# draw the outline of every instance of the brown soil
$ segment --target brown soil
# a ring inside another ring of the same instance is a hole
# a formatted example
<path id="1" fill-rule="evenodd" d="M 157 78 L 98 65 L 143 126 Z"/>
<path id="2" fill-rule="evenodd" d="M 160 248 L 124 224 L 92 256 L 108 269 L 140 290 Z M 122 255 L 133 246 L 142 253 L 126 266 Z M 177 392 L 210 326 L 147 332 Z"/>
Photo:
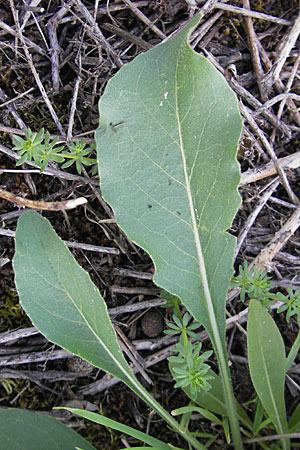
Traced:
<path id="1" fill-rule="evenodd" d="M 184 0 L 134 1 L 138 14 L 127 1 L 79 1 L 41 0 L 37 8 L 28 17 L 22 1 L 0 0 L 0 140 L 1 188 L 13 194 L 32 200 L 57 201 L 83 196 L 88 199 L 88 206 L 66 212 L 49 211 L 43 213 L 51 222 L 59 235 L 65 240 L 97 246 L 113 247 L 121 250 L 119 255 L 99 253 L 80 249 L 71 250 L 79 263 L 88 271 L 110 308 L 151 300 L 153 316 L 142 316 L 150 308 L 121 314 L 116 317 L 116 323 L 134 345 L 145 360 L 155 359 L 156 363 L 145 371 L 154 382 L 149 391 L 169 410 L 188 403 L 184 394 L 175 389 L 167 366 L 168 346 L 173 342 L 161 332 L 162 323 L 170 319 L 170 310 L 159 308 L 159 291 L 152 281 L 152 263 L 149 257 L 131 243 L 113 221 L 99 222 L 112 217 L 109 209 L 100 198 L 97 183 L 92 186 L 90 167 L 79 178 L 75 168 L 65 169 L 74 179 L 36 173 L 27 174 L 7 172 L 15 168 L 16 154 L 12 150 L 12 134 L 23 136 L 24 127 L 38 132 L 42 126 L 52 134 L 60 137 L 72 124 L 72 137 L 92 142 L 98 122 L 97 105 L 108 81 L 118 70 L 119 62 L 128 63 L 140 53 L 158 44 L 182 25 L 193 12 Z M 243 174 L 252 169 L 263 169 L 274 156 L 269 149 L 279 158 L 296 155 L 299 144 L 300 116 L 299 101 L 289 98 L 278 121 L 279 100 L 253 117 L 254 110 L 283 92 L 299 93 L 298 47 L 289 48 L 279 78 L 267 88 L 263 77 L 284 56 L 282 49 L 287 37 L 292 38 L 292 26 L 299 12 L 297 0 L 252 0 L 251 9 L 277 18 L 266 17 L 250 19 L 236 12 L 229 12 L 217 7 L 206 13 L 191 40 L 195 50 L 208 56 L 226 76 L 229 83 L 246 106 L 265 137 L 266 142 L 245 116 L 245 128 L 238 155 Z M 54 406 L 67 404 L 94 410 L 184 448 L 186 443 L 178 440 L 157 415 L 152 416 L 145 405 L 120 383 L 93 391 L 87 389 L 104 375 L 96 368 L 71 362 L 68 358 L 52 359 L 52 352 L 57 349 L 38 334 L 0 344 L 0 407 L 10 406 L 50 412 Z M 299 155 L 298 163 L 288 167 L 280 177 L 280 183 L 246 234 L 235 263 L 237 267 L 244 260 L 253 261 L 292 215 L 299 203 Z M 0 197 L 0 333 L 32 327 L 19 305 L 11 262 L 14 254 L 13 239 L 9 232 L 15 230 L 17 219 L 24 209 Z M 300 257 L 299 231 L 297 229 L 269 261 L 270 273 L 279 290 L 284 293 L 291 282 L 296 289 L 300 283 L 299 271 Z M 247 369 L 245 336 L 235 327 L 228 330 L 228 341 L 234 389 L 239 402 L 247 402 L 255 396 Z M 244 183 L 240 188 L 243 203 L 230 231 L 238 237 L 277 172 Z M 97 448 L 110 450 L 126 447 L 126 441 L 116 432 L 64 415 L 63 420 L 75 428 Z M 229 448 L 219 427 L 196 417 L 191 426 L 193 430 L 212 433 L 217 436 L 213 449 Z M 274 315 L 289 351 L 298 331 L 296 319 L 287 324 L 282 315 Z M 25 361 L 22 365 L 15 362 L 20 354 L 38 354 L 47 350 L 50 356 L 38 362 Z M 288 415 L 300 400 L 298 388 L 286 388 Z M 245 306 L 235 298 L 227 305 L 230 316 L 239 313 Z M 51 113 L 34 75 L 35 69 L 58 119 Z M 79 86 L 75 115 L 71 116 L 71 106 L 75 96 L 76 82 Z M 227 5 L 246 8 L 247 1 L 232 0 Z M 25 25 L 21 33 L 27 40 L 25 49 L 15 21 Z M 101 43 L 94 26 L 95 18 L 104 38 Z M 150 339 L 157 344 L 155 350 L 145 347 Z M 3 356 L 13 358 L 14 363 L 2 362 Z M 235 65 L 237 76 L 232 75 L 230 63 Z M 34 169 L 33 164 L 24 164 L 21 168 Z M 299 375 L 293 373 L 294 382 L 299 382 Z M 203 349 L 209 349 L 209 342 L 204 342 Z M 289 86 L 294 69 L 297 73 Z M 129 444 L 134 445 L 130 438 L 126 438 Z M 109 54 L 106 43 L 112 48 Z M 83 14 L 87 7 L 89 16 Z"/>

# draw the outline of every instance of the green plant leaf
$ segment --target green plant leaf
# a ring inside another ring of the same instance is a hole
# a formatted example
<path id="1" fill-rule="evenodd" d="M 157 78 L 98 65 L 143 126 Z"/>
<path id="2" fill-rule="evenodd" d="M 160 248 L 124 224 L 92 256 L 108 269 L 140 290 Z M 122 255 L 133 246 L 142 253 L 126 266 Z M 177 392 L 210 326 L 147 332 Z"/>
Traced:
<path id="1" fill-rule="evenodd" d="M 135 58 L 131 63 L 124 66 L 109 82 L 99 104 L 100 123 L 95 136 L 96 140 L 101 188 L 104 198 L 112 206 L 118 224 L 132 240 L 149 253 L 155 265 L 154 281 L 158 285 L 179 298 L 198 322 L 202 323 L 208 332 L 216 351 L 222 376 L 225 401 L 232 427 L 233 439 L 237 448 L 242 449 L 242 444 L 236 414 L 228 367 L 225 344 L 225 302 L 228 286 L 233 274 L 232 265 L 236 239 L 225 231 L 229 228 L 240 204 L 240 197 L 237 190 L 241 173 L 235 156 L 242 126 L 236 97 L 224 78 L 207 59 L 193 51 L 187 41 L 190 34 L 200 20 L 199 14 L 174 38 Z"/>
<path id="2" fill-rule="evenodd" d="M 172 415 L 175 416 L 187 413 L 193 412 L 197 412 L 203 416 L 205 418 L 211 421 L 211 422 L 215 422 L 222 426 L 222 422 L 216 415 L 209 411 L 209 410 L 192 405 L 188 405 L 188 406 L 178 408 L 172 411 Z"/>
<path id="3" fill-rule="evenodd" d="M 224 231 L 229 228 L 240 203 L 237 188 L 241 174 L 235 157 L 242 124 L 235 95 L 225 80 L 207 59 L 193 51 L 187 42 L 188 36 L 199 21 L 198 15 L 176 37 L 135 58 L 133 62 L 124 66 L 108 84 L 99 104 L 100 124 L 96 132 L 101 187 L 104 198 L 113 208 L 117 222 L 130 238 L 150 254 L 155 264 L 154 282 L 169 292 L 179 297 L 196 319 L 206 327 L 214 339 L 211 320 L 216 322 L 221 334 L 225 332 L 225 298 L 229 282 L 233 274 L 232 263 L 236 239 Z"/>
<path id="4" fill-rule="evenodd" d="M 74 408 L 63 407 L 58 409 L 64 409 L 69 411 L 93 422 L 115 430 L 119 431 L 135 438 L 153 447 L 156 447 L 161 450 L 170 450 L 169 445 L 160 440 L 138 430 L 114 420 L 108 418 L 102 415 L 88 411 Z"/>
<path id="5" fill-rule="evenodd" d="M 99 291 L 91 280 L 87 272 L 80 267 L 65 244 L 55 232 L 49 221 L 34 211 L 27 211 L 19 217 L 15 238 L 15 255 L 13 261 L 16 285 L 20 298 L 20 303 L 36 327 L 51 341 L 88 361 L 93 365 L 102 369 L 119 378 L 144 399 L 147 393 L 140 385 L 131 371 L 118 345 L 116 335 L 109 318 L 106 305 Z"/>
<path id="6" fill-rule="evenodd" d="M 284 344 L 280 333 L 273 319 L 258 300 L 251 300 L 249 308 L 249 313 L 247 329 L 248 331 L 247 341 L 249 366 L 251 378 L 255 389 L 269 417 L 277 430 L 278 434 L 283 434 L 288 432 L 288 428 L 286 414 L 284 396 L 284 390 L 286 366 L 286 360 Z M 288 450 L 289 446 L 288 440 L 283 440 L 283 448 Z"/>
<path id="7" fill-rule="evenodd" d="M 57 420 L 49 416 L 34 412 L 18 409 L 9 408 L 0 410 L 0 450 L 74 450 L 76 446 L 84 450 L 94 450 L 96 449 L 78 434 Z"/>
<path id="8" fill-rule="evenodd" d="M 300 404 L 299 402 L 297 406 L 294 410 L 289 422 L 289 432 L 291 433 L 300 431 Z"/>
<path id="9" fill-rule="evenodd" d="M 298 354 L 300 346 L 300 332 L 298 332 L 298 334 L 287 356 L 286 365 L 286 373 L 292 365 L 294 361 Z"/>
<path id="10" fill-rule="evenodd" d="M 116 336 L 108 315 L 105 303 L 98 290 L 92 282 L 88 274 L 79 265 L 75 260 L 65 244 L 56 234 L 49 221 L 34 211 L 26 211 L 19 219 L 15 239 L 16 250 L 13 262 L 15 274 L 15 280 L 19 295 L 21 304 L 36 327 L 51 341 L 79 356 L 87 360 L 92 364 L 116 376 L 128 384 L 126 373 L 130 371 L 117 342 Z"/>
<path id="11" fill-rule="evenodd" d="M 189 433 L 181 433 L 179 425 L 158 402 L 156 402 L 137 380 L 131 371 L 118 345 L 115 333 L 108 316 L 106 305 L 98 290 L 91 280 L 88 274 L 78 264 L 67 247 L 55 232 L 49 221 L 34 211 L 26 211 L 19 219 L 15 237 L 15 244 L 16 250 L 13 262 L 16 284 L 22 306 L 36 327 L 51 341 L 117 377 L 125 383 L 147 403 L 187 440 L 193 444 L 195 448 L 200 450 L 204 447 Z"/>
<path id="12" fill-rule="evenodd" d="M 129 447 L 133 450 L 161 450 L 161 447 L 157 448 L 159 447 L 148 447 L 142 446 L 144 447 Z M 127 448 L 119 449 L 122 450 L 127 450 L 128 446 Z M 170 447 L 167 449 L 170 450 Z"/>

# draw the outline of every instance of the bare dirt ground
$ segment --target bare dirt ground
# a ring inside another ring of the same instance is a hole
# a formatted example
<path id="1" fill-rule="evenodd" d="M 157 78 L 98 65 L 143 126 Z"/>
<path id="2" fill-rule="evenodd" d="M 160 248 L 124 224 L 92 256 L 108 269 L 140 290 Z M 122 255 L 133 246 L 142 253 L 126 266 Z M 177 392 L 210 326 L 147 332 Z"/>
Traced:
<path id="1" fill-rule="evenodd" d="M 243 204 L 230 231 L 239 238 L 235 266 L 246 260 L 269 270 L 278 290 L 285 292 L 290 283 L 295 288 L 300 286 L 300 244 L 298 227 L 300 223 L 299 78 L 299 46 L 300 20 L 298 0 L 247 0 L 201 1 L 191 7 L 183 0 L 138 1 L 58 0 L 0 0 L 0 188 L 14 196 L 40 201 L 58 201 L 83 196 L 88 199 L 88 205 L 66 212 L 48 211 L 44 212 L 62 238 L 79 244 L 71 250 L 79 262 L 90 274 L 103 295 L 118 327 L 124 332 L 124 345 L 132 345 L 145 362 L 147 375 L 153 380 L 151 391 L 169 410 L 186 401 L 174 391 L 166 362 L 175 340 L 161 333 L 169 312 L 158 307 L 164 302 L 152 280 L 152 264 L 150 259 L 127 239 L 114 223 L 112 213 L 102 200 L 97 179 L 87 167 L 80 177 L 74 168 L 63 170 L 53 163 L 41 175 L 32 162 L 16 168 L 17 155 L 12 149 L 12 134 L 23 136 L 26 128 L 38 131 L 43 127 L 66 144 L 80 138 L 91 144 L 99 120 L 97 105 L 108 81 L 123 65 L 167 38 L 202 8 L 203 17 L 191 40 L 193 48 L 207 57 L 225 77 L 239 99 L 245 126 L 238 153 L 242 174 L 240 188 Z M 115 449 L 126 446 L 126 440 L 120 441 L 118 434 L 53 411 L 52 407 L 64 404 L 102 412 L 106 415 L 178 444 L 157 416 L 152 417 L 146 407 L 125 388 L 99 370 L 84 364 L 45 340 L 32 326 L 19 305 L 14 283 L 12 260 L 14 249 L 13 237 L 18 217 L 24 210 L 15 197 L 9 202 L 1 192 L 0 208 L 0 407 L 12 406 L 52 413 L 76 428 L 98 449 Z M 246 357 L 243 314 L 228 329 L 228 344 L 235 392 L 240 401 L 246 402 L 255 396 L 246 369 Z M 280 315 L 275 315 L 288 351 L 298 331 L 296 319 L 287 324 Z M 299 373 L 293 372 L 294 385 L 287 388 L 288 410 L 293 409 L 299 400 Z M 227 448 L 221 430 L 199 419 L 194 426 L 218 435 L 215 448 Z M 233 295 L 228 301 L 228 318 L 247 310 Z"/>

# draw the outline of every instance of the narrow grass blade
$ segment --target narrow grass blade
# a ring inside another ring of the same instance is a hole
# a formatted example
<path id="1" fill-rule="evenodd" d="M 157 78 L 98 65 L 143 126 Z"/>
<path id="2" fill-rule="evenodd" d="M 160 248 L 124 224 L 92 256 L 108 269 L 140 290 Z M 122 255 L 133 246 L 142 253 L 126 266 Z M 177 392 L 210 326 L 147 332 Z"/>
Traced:
<path id="1" fill-rule="evenodd" d="M 73 408 L 69 408 L 66 407 L 58 409 L 64 409 L 69 411 L 79 416 L 92 421 L 93 422 L 104 426 L 111 429 L 119 431 L 135 438 L 153 447 L 159 448 L 159 450 L 170 450 L 170 446 L 162 441 L 138 430 L 111 419 L 99 414 L 84 410 Z"/>

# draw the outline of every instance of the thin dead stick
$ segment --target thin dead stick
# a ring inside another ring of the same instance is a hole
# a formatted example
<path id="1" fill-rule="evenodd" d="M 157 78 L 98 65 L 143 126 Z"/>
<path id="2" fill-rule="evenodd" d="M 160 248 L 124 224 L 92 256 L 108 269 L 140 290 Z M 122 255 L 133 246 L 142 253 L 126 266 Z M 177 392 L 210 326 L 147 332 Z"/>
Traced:
<path id="1" fill-rule="evenodd" d="M 201 7 L 200 12 L 203 16 L 209 13 L 215 8 L 217 3 L 218 3 L 217 0 L 207 0 L 204 5 L 204 6 Z M 227 1 L 229 0 L 225 0 Z"/>
<path id="2" fill-rule="evenodd" d="M 246 107 L 240 101 L 240 107 L 241 111 L 251 127 L 254 131 L 259 137 L 261 141 L 275 165 L 278 173 L 281 179 L 281 181 L 287 192 L 292 202 L 298 205 L 300 202 L 299 200 L 292 190 L 290 186 L 286 175 L 284 171 L 277 162 L 277 156 L 274 151 L 261 129 L 260 129 L 251 115 L 248 111 Z"/>
<path id="3" fill-rule="evenodd" d="M 59 91 L 60 82 L 59 71 L 60 67 L 59 62 L 59 58 L 61 51 L 61 49 L 58 43 L 57 34 L 57 29 L 59 21 L 67 14 L 69 10 L 67 6 L 62 6 L 51 18 L 48 22 L 46 26 L 48 31 L 51 48 L 51 62 L 52 84 L 55 91 Z M 67 5 L 71 4 L 73 1 L 69 1 Z"/>
<path id="4" fill-rule="evenodd" d="M 298 126 L 300 126 L 300 114 L 293 101 L 288 98 L 284 98 L 281 102 L 278 109 L 277 116 L 279 118 L 281 118 L 285 105 L 287 102 L 289 108 L 291 109 L 294 117 L 294 119 Z M 297 57 L 292 70 L 287 84 L 285 90 L 285 94 L 287 95 L 292 86 L 294 79 L 296 76 L 297 72 L 300 62 L 300 53 Z M 271 137 L 271 142 L 274 142 L 276 134 L 276 130 L 274 127 Z"/>
<path id="5" fill-rule="evenodd" d="M 24 38 L 24 39 L 28 46 L 33 49 L 38 53 L 44 56 L 45 57 L 47 57 L 47 53 L 39 46 L 33 42 L 29 39 L 25 37 Z M 14 37 L 18 37 L 18 35 L 17 31 L 13 28 L 9 26 L 4 22 L 0 19 L 0 28 L 1 28 L 6 32 L 14 36 Z"/>
<path id="6" fill-rule="evenodd" d="M 236 258 L 245 239 L 249 231 L 257 217 L 260 212 L 271 196 L 277 188 L 279 183 L 278 178 L 272 182 L 270 187 L 266 191 L 262 197 L 258 201 L 253 210 L 246 221 L 243 227 L 238 236 L 237 241 L 234 258 Z"/>
<path id="7" fill-rule="evenodd" d="M 285 42 L 278 55 L 276 60 L 271 69 L 264 79 L 263 82 L 268 90 L 270 90 L 274 82 L 278 79 L 284 64 L 296 42 L 300 33 L 300 14 L 299 14 L 293 26 L 289 31 L 285 37 Z"/>
<path id="8" fill-rule="evenodd" d="M 67 135 L 67 139 L 68 143 L 71 140 L 72 136 L 74 122 L 74 118 L 76 110 L 77 98 L 78 98 L 79 88 L 81 81 L 81 57 L 79 54 L 79 72 L 75 82 L 72 99 L 70 112 L 68 126 Z"/>
<path id="9" fill-rule="evenodd" d="M 13 194 L 1 188 L 0 189 L 0 197 L 4 199 L 14 203 L 19 206 L 28 208 L 32 209 L 54 211 L 61 211 L 73 209 L 79 206 L 87 203 L 87 199 L 83 197 L 78 198 L 65 201 L 52 202 L 36 201 L 27 199 Z"/>
<path id="10" fill-rule="evenodd" d="M 15 97 L 4 102 L 0 104 L 0 108 L 5 107 L 14 102 L 15 102 L 24 96 L 29 94 L 31 92 L 35 90 L 35 87 L 33 87 L 19 94 Z"/>
<path id="11" fill-rule="evenodd" d="M 159 295 L 160 293 L 160 289 L 156 288 L 151 288 L 133 287 L 133 288 L 121 286 L 114 285 L 110 288 L 112 293 L 116 293 L 134 295 Z"/>
<path id="12" fill-rule="evenodd" d="M 43 372 L 23 370 L 2 369 L 0 372 L 0 378 L 21 379 L 28 379 L 34 382 L 37 380 L 50 380 L 51 382 L 58 381 L 68 381 L 70 382 L 81 376 L 87 376 L 83 374 L 71 372 L 59 371 L 49 371 Z"/>
<path id="13" fill-rule="evenodd" d="M 290 238 L 297 230 L 300 225 L 300 207 L 298 207 L 282 228 L 277 232 L 271 241 L 260 253 L 254 260 L 252 264 L 257 268 L 261 270 L 268 270 L 268 271 L 272 269 L 272 260 L 281 249 L 287 242 Z"/>
<path id="14" fill-rule="evenodd" d="M 124 30 L 112 24 L 108 23 L 102 23 L 101 28 L 109 31 L 115 34 L 116 34 L 126 40 L 138 46 L 142 49 L 146 51 L 154 47 L 153 46 L 153 45 L 136 36 L 135 35 Z"/>
<path id="15" fill-rule="evenodd" d="M 89 11 L 82 3 L 80 0 L 73 0 L 73 3 L 78 11 L 82 14 L 86 21 L 89 26 L 88 29 L 89 32 L 94 39 L 96 38 L 103 46 L 119 68 L 122 67 L 123 64 L 119 57 L 116 53 L 114 49 L 104 36 L 100 29 L 98 25 Z"/>
<path id="16" fill-rule="evenodd" d="M 136 369 L 143 377 L 147 382 L 150 386 L 151 385 L 153 384 L 151 379 L 146 373 L 143 368 L 135 358 L 134 356 L 127 346 L 123 343 L 121 339 L 118 339 L 118 343 L 123 353 L 126 354 L 129 359 L 132 363 L 133 365 Z"/>
<path id="17" fill-rule="evenodd" d="M 145 301 L 137 303 L 124 305 L 122 306 L 110 308 L 108 310 L 110 317 L 115 317 L 121 314 L 128 313 L 132 313 L 137 311 L 141 311 L 145 309 L 153 308 L 154 307 L 161 306 L 167 303 L 166 299 L 160 298 L 154 298 L 151 300 Z"/>
<path id="18" fill-rule="evenodd" d="M 115 329 L 119 337 L 118 341 L 120 346 L 122 350 L 128 357 L 147 382 L 151 385 L 153 384 L 152 381 L 149 376 L 145 373 L 144 369 L 145 367 L 145 363 L 144 359 L 140 356 L 138 352 L 134 347 L 129 341 L 121 329 L 117 326 L 115 326 Z"/>
<path id="19" fill-rule="evenodd" d="M 262 60 L 262 61 L 267 72 L 271 71 L 272 63 L 267 54 L 259 39 L 257 39 L 257 43 Z M 300 114 L 297 109 L 292 99 L 287 99 L 288 106 L 293 113 L 294 119 L 298 126 L 300 126 Z M 288 89 L 288 84 L 286 89 L 280 78 L 275 81 L 274 85 L 277 91 L 277 92 L 281 93 L 285 92 L 289 92 L 290 88 Z M 296 64 L 295 64 L 288 82 L 289 83 L 291 79 L 293 80 L 296 74 L 296 72 L 294 76 L 293 74 Z M 277 116 L 279 120 L 282 114 L 278 111 Z M 276 129 L 273 130 L 272 137 L 275 132 L 276 134 Z M 272 139 L 271 137 L 271 142 L 273 142 Z M 297 72 L 297 67 L 296 70 Z"/>
<path id="20" fill-rule="evenodd" d="M 57 31 L 57 23 L 54 21 L 49 21 L 47 25 L 48 34 L 51 48 L 51 63 L 52 83 L 53 89 L 54 91 L 58 91 L 60 86 L 59 65 L 59 59 L 60 51 L 61 51 L 58 43 L 57 34 L 56 29 Z"/>
<path id="21" fill-rule="evenodd" d="M 285 19 L 284 19 L 266 14 L 247 9 L 237 7 L 230 5 L 225 4 L 222 2 L 216 2 L 215 4 L 215 8 L 221 9 L 227 11 L 237 14 L 239 14 L 257 19 L 259 19 L 277 23 L 278 24 L 289 26 L 292 25 L 292 22 Z"/>
<path id="22" fill-rule="evenodd" d="M 30 337 L 36 335 L 40 333 L 38 329 L 35 327 L 31 327 L 12 331 L 8 331 L 0 334 L 0 344 L 2 344 L 13 341 L 23 338 Z"/>
<path id="23" fill-rule="evenodd" d="M 0 367 L 11 365 L 23 364 L 27 364 L 51 360 L 61 359 L 74 357 L 74 355 L 65 350 L 54 350 L 50 352 L 48 351 L 26 353 L 15 355 L 0 357 Z"/>
<path id="24" fill-rule="evenodd" d="M 123 1 L 132 11 L 138 18 L 158 36 L 162 39 L 166 39 L 166 35 L 143 14 L 134 3 L 130 0 L 123 0 Z"/>
<path id="25" fill-rule="evenodd" d="M 209 31 L 211 28 L 224 13 L 221 10 L 216 12 L 204 22 L 201 26 L 197 28 L 196 34 L 196 38 L 192 40 L 192 48 L 196 48 L 199 44 L 203 38 Z M 202 47 L 202 43 L 201 42 L 200 47 Z"/>
<path id="26" fill-rule="evenodd" d="M 284 101 L 284 105 L 287 99 L 292 99 L 298 101 L 300 101 L 300 95 L 292 93 L 287 92 L 279 94 L 266 102 L 260 107 L 260 108 L 253 112 L 253 113 L 254 118 L 255 116 L 261 114 L 262 110 L 265 108 L 269 108 L 275 104 L 280 101 L 280 102 Z M 280 116 L 277 115 L 278 119 Z"/>
<path id="27" fill-rule="evenodd" d="M 21 118 L 16 110 L 14 105 L 10 104 L 7 104 L 6 106 L 8 110 L 11 114 L 20 128 L 22 129 L 26 128 L 26 126 L 24 122 Z M 5 102 L 10 99 L 8 97 L 2 89 L 0 87 L 0 100 Z"/>
<path id="28" fill-rule="evenodd" d="M 32 0 L 29 5 L 24 5 L 25 14 L 24 14 L 21 27 L 21 32 L 24 29 L 29 19 L 32 15 L 31 13 L 37 12 L 36 13 L 40 12 L 44 12 L 44 8 L 38 6 L 41 1 L 42 0 Z M 21 9 L 17 7 L 16 7 L 16 9 Z"/>
<path id="29" fill-rule="evenodd" d="M 34 77 L 37 84 L 44 100 L 55 123 L 61 135 L 66 136 L 63 128 L 51 103 L 49 98 L 37 72 L 33 63 L 32 57 L 29 51 L 25 40 L 23 34 L 20 29 L 20 26 L 18 18 L 18 14 L 15 8 L 13 0 L 10 0 L 10 4 L 13 15 L 15 22 L 17 31 L 17 35 L 20 39 L 22 43 L 26 58 Z"/>
<path id="30" fill-rule="evenodd" d="M 97 246 L 89 244 L 75 242 L 67 241 L 62 241 L 70 248 L 75 248 L 83 250 L 106 254 L 116 255 L 120 255 L 120 250 L 114 247 L 109 247 Z M 0 228 L 0 235 L 2 235 L 10 237 L 14 237 L 16 232 L 11 230 Z M 117 312 L 114 312 L 115 315 L 119 314 L 119 312 L 115 311 Z M 164 303 L 160 303 L 158 304 L 162 304 Z"/>
<path id="31" fill-rule="evenodd" d="M 37 28 L 38 29 L 44 43 L 45 47 L 47 50 L 47 52 L 49 52 L 49 48 L 48 43 L 45 37 L 42 29 L 34 13 L 35 12 L 30 12 L 30 15 L 32 15 L 33 21 L 34 21 Z M 23 23 L 20 28 L 21 32 L 23 32 Z M 35 0 L 33 0 L 34 3 Z M 26 27 L 26 22 L 25 25 Z"/>
<path id="32" fill-rule="evenodd" d="M 120 250 L 116 248 L 112 247 L 107 247 L 91 245 L 91 244 L 80 243 L 68 241 L 64 241 L 66 245 L 70 248 L 77 248 L 83 250 L 101 253 L 107 254 L 118 255 L 120 254 Z"/>
<path id="33" fill-rule="evenodd" d="M 241 177 L 241 181 L 238 187 L 244 186 L 251 183 L 265 178 L 277 174 L 277 168 L 273 161 L 260 168 L 256 169 L 251 169 L 243 173 Z M 300 151 L 293 154 L 277 160 L 277 165 L 285 169 L 296 169 L 300 167 Z"/>
<path id="34" fill-rule="evenodd" d="M 259 52 L 257 44 L 257 39 L 252 20 L 252 18 L 248 16 L 245 16 L 245 22 L 248 38 L 249 47 L 253 65 L 255 71 L 261 99 L 264 101 L 268 100 L 266 94 L 262 86 L 261 82 L 264 74 L 263 69 L 261 64 Z M 251 10 L 250 4 L 250 0 L 243 0 L 243 5 L 245 9 Z"/>

